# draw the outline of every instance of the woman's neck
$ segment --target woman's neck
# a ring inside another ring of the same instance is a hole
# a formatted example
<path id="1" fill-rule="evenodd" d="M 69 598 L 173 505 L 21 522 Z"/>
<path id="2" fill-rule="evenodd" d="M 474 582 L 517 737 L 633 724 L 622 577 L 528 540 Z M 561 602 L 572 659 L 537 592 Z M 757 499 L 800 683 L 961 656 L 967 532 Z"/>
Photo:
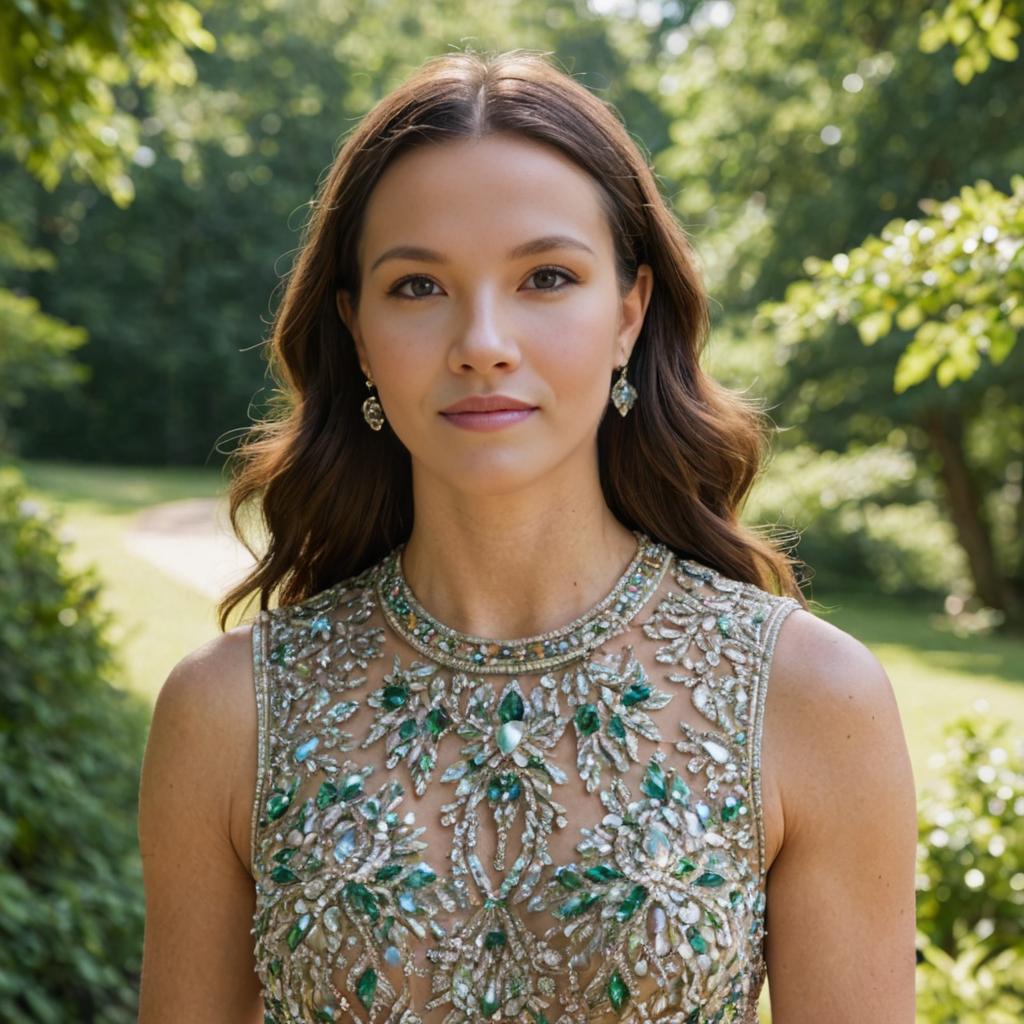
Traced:
<path id="1" fill-rule="evenodd" d="M 439 487 L 414 487 L 415 523 L 402 557 L 402 570 L 410 587 L 423 606 L 442 623 L 459 632 L 498 639 L 513 639 L 543 633 L 569 623 L 601 600 L 610 591 L 636 552 L 636 537 L 610 513 L 596 476 L 589 485 L 578 481 L 561 494 L 543 488 L 507 495 L 470 496 Z"/>

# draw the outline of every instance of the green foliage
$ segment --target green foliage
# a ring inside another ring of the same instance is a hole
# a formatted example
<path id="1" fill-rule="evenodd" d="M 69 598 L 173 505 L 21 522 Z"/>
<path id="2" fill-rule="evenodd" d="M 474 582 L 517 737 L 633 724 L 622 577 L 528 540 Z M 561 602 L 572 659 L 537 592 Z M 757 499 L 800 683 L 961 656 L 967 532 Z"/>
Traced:
<path id="1" fill-rule="evenodd" d="M 0 7 L 0 133 L 19 161 L 47 188 L 52 190 L 69 167 L 78 180 L 90 180 L 109 193 L 120 206 L 128 205 L 133 195 L 132 181 L 123 170 L 137 149 L 137 127 L 133 115 L 118 104 L 114 89 L 135 79 L 142 85 L 172 86 L 194 82 L 195 70 L 186 47 L 213 49 L 214 39 L 202 26 L 198 9 L 184 0 L 116 0 L 98 6 L 74 0 L 18 0 Z"/>
<path id="2" fill-rule="evenodd" d="M 927 1020 L 940 1024 L 975 1024 L 1018 1021 L 1024 1008 L 1024 738 L 1008 736 L 1010 721 L 995 722 L 981 713 L 963 716 L 948 727 L 945 753 L 939 756 L 938 786 L 923 796 L 919 804 L 918 921 L 924 961 L 919 968 L 923 992 L 919 1007 Z"/>
<path id="3" fill-rule="evenodd" d="M 949 0 L 941 12 L 927 10 L 922 17 L 919 45 L 924 52 L 932 53 L 951 43 L 956 48 L 958 55 L 953 66 L 953 72 L 959 83 L 966 84 L 977 74 L 988 70 L 992 56 L 1003 61 L 1015 61 L 1019 55 L 1019 48 L 1015 38 L 1021 31 L 1021 5 L 1013 0 Z"/>
<path id="4" fill-rule="evenodd" d="M 929 497 L 929 481 L 919 475 L 911 456 L 898 445 L 878 445 L 841 453 L 816 451 L 807 444 L 780 451 L 756 486 L 743 516 L 754 524 L 771 523 L 782 530 L 801 531 L 795 554 L 813 570 L 813 591 L 819 595 L 852 587 L 859 578 L 876 593 L 942 595 L 961 587 L 967 572 L 962 552 L 955 543 L 953 531 Z"/>
<path id="5" fill-rule="evenodd" d="M 927 378 L 934 371 L 941 386 L 972 377 L 985 354 L 997 367 L 1007 359 L 1024 324 L 1024 175 L 1014 175 L 1012 195 L 1001 194 L 986 181 L 962 188 L 959 197 L 942 202 L 927 198 L 918 204 L 930 216 L 919 219 L 896 219 L 848 253 L 837 253 L 829 262 L 811 256 L 803 262 L 810 279 L 795 282 L 787 288 L 784 303 L 762 303 L 761 312 L 775 324 L 781 342 L 791 344 L 819 337 L 830 320 L 855 323 L 863 344 L 872 345 L 895 329 L 914 334 L 896 363 L 894 389 L 899 393 Z"/>
<path id="6" fill-rule="evenodd" d="M 0 633 L 0 774 L 4 779 L 0 801 L 0 1019 L 57 1024 L 68 1020 L 122 1024 L 134 1023 L 143 926 L 143 897 L 135 827 L 139 774 L 147 717 L 145 705 L 107 682 L 119 672 L 107 636 L 109 617 L 99 606 L 99 587 L 94 571 L 76 573 L 64 568 L 57 522 L 29 499 L 21 476 L 9 467 L 0 471 Z"/>

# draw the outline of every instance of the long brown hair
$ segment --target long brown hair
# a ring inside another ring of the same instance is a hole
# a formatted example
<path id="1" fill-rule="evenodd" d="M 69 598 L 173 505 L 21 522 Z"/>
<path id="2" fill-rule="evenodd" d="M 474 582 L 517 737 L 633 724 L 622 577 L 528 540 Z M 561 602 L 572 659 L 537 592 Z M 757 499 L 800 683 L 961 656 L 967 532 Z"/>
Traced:
<path id="1" fill-rule="evenodd" d="M 345 140 L 317 194 L 269 337 L 269 367 L 278 385 L 267 417 L 253 426 L 231 458 L 236 467 L 228 492 L 232 527 L 258 562 L 251 573 L 224 596 L 218 611 L 222 631 L 233 608 L 257 592 L 263 609 L 276 589 L 279 604 L 294 604 L 368 567 L 409 536 L 413 520 L 410 458 L 389 426 L 371 436 L 360 412 L 366 392 L 352 337 L 337 312 L 335 292 L 344 287 L 357 306 L 361 276 L 356 254 L 364 207 L 383 170 L 400 154 L 425 143 L 511 132 L 547 144 L 570 158 L 595 180 L 615 241 L 616 272 L 622 295 L 629 291 L 641 262 L 653 268 L 653 293 L 630 362 L 630 376 L 640 395 L 630 416 L 605 415 L 598 432 L 600 479 L 607 505 L 620 521 L 731 577 L 804 600 L 793 569 L 797 564 L 777 543 L 740 524 L 738 513 L 766 457 L 771 422 L 755 402 L 716 383 L 699 365 L 709 328 L 708 300 L 686 234 L 660 193 L 653 172 L 613 108 L 548 60 L 546 55 L 519 50 L 488 55 L 457 51 L 432 58 L 372 109 Z M 257 505 L 268 545 L 261 557 L 249 543 L 239 521 L 249 504 Z"/>

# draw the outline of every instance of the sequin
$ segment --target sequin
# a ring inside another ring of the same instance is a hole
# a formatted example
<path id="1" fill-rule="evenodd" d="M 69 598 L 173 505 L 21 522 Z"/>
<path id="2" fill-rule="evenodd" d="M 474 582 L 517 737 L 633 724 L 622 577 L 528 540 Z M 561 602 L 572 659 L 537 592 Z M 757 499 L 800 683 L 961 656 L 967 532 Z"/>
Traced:
<path id="1" fill-rule="evenodd" d="M 296 605 L 262 612 L 253 630 L 259 757 L 251 851 L 257 898 L 252 930 L 267 1024 L 345 1019 L 370 1024 L 467 1024 L 481 1020 L 535 1024 L 756 1022 L 756 1002 L 764 977 L 764 839 L 760 786 L 760 740 L 768 665 L 781 622 L 799 604 L 731 579 L 638 535 L 637 555 L 604 600 L 567 627 L 524 640 L 491 640 L 459 634 L 430 618 L 401 580 L 397 549 L 371 568 Z"/>

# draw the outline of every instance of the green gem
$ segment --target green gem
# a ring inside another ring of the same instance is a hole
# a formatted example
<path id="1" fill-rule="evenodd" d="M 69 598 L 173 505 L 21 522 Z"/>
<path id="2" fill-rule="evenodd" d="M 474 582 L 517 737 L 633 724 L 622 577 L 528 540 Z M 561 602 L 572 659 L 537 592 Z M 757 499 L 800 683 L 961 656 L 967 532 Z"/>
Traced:
<path id="1" fill-rule="evenodd" d="M 282 961 L 278 959 L 273 959 L 268 965 L 270 974 L 274 977 L 280 976 L 282 969 Z"/>
<path id="2" fill-rule="evenodd" d="M 286 811 L 290 803 L 291 798 L 289 794 L 273 794 L 268 801 L 267 810 L 268 820 L 273 821 L 279 819 Z"/>
<path id="3" fill-rule="evenodd" d="M 615 915 L 620 922 L 628 921 L 642 904 L 646 898 L 647 892 L 646 888 L 642 885 L 636 885 L 631 891 L 629 895 L 620 905 L 617 909 Z"/>
<path id="4" fill-rule="evenodd" d="M 340 799 L 347 801 L 360 795 L 363 791 L 363 776 L 360 774 L 352 774 L 347 776 L 339 792 Z"/>
<path id="5" fill-rule="evenodd" d="M 419 759 L 418 764 L 419 771 L 428 772 L 434 767 L 434 757 L 428 753 L 423 753 Z"/>
<path id="6" fill-rule="evenodd" d="M 584 873 L 587 878 L 595 882 L 604 883 L 624 877 L 623 873 L 616 869 L 608 865 L 602 864 L 596 864 L 585 869 Z"/>
<path id="7" fill-rule="evenodd" d="M 498 708 L 500 721 L 503 723 L 515 720 L 521 720 L 524 718 L 525 710 L 522 698 L 518 692 L 514 690 L 510 690 L 503 698 Z"/>
<path id="8" fill-rule="evenodd" d="M 622 702 L 624 706 L 628 707 L 641 702 L 649 697 L 651 692 L 649 687 L 643 684 L 634 683 L 625 691 L 622 697 Z"/>
<path id="9" fill-rule="evenodd" d="M 626 735 L 626 731 L 619 714 L 612 714 L 607 725 L 607 732 L 609 736 L 618 739 L 624 739 Z"/>
<path id="10" fill-rule="evenodd" d="M 356 991 L 358 998 L 365 1008 L 370 1009 L 373 1001 L 377 985 L 377 975 L 373 968 L 367 968 L 360 976 L 357 982 Z"/>
<path id="11" fill-rule="evenodd" d="M 568 890 L 577 890 L 583 887 L 583 880 L 578 873 L 571 868 L 567 867 L 561 867 L 556 872 L 555 877 L 562 887 Z"/>
<path id="12" fill-rule="evenodd" d="M 410 888 L 416 889 L 421 888 L 432 882 L 436 879 L 436 874 L 428 868 L 424 867 L 418 867 L 409 873 L 405 879 L 405 884 Z"/>
<path id="13" fill-rule="evenodd" d="M 388 685 L 383 688 L 382 697 L 382 705 L 389 710 L 393 710 L 403 706 L 406 702 L 408 698 L 408 691 L 407 687 L 398 685 Z"/>
<path id="14" fill-rule="evenodd" d="M 685 857 L 680 857 L 676 868 L 673 873 L 676 878 L 695 870 L 696 864 Z"/>
<path id="15" fill-rule="evenodd" d="M 408 740 L 416 736 L 418 732 L 418 724 L 415 719 L 410 718 L 403 721 L 398 729 L 399 735 L 402 740 Z"/>
<path id="16" fill-rule="evenodd" d="M 485 1018 L 489 1018 L 493 1016 L 498 1009 L 500 1005 L 496 997 L 493 983 L 491 983 L 486 993 L 480 997 L 479 1003 L 480 1009 Z"/>
<path id="17" fill-rule="evenodd" d="M 336 785 L 330 781 L 326 781 L 321 784 L 316 797 L 316 804 L 319 809 L 323 809 L 335 801 L 338 796 L 338 790 Z"/>
<path id="18" fill-rule="evenodd" d="M 403 869 L 403 865 L 399 864 L 387 864 L 378 869 L 374 877 L 376 881 L 385 882 L 397 876 Z"/>
<path id="19" fill-rule="evenodd" d="M 580 706 L 577 710 L 574 717 L 575 723 L 580 733 L 585 736 L 594 733 L 600 727 L 600 720 L 597 708 L 594 704 L 588 703 Z"/>
<path id="20" fill-rule="evenodd" d="M 722 615 L 717 620 L 717 625 L 720 633 L 724 636 L 729 636 L 730 634 L 731 621 L 730 617 Z"/>
<path id="21" fill-rule="evenodd" d="M 345 895 L 360 909 L 375 921 L 379 918 L 379 912 L 375 895 L 365 886 L 361 883 L 350 881 L 345 885 Z"/>
<path id="22" fill-rule="evenodd" d="M 270 877 L 273 881 L 282 884 L 294 883 L 299 880 L 297 875 L 289 868 L 283 865 L 281 865 L 272 869 Z"/>
<path id="23" fill-rule="evenodd" d="M 662 800 L 666 799 L 665 777 L 661 767 L 657 762 L 652 760 L 649 764 L 641 784 L 641 789 L 646 795 L 656 799 Z"/>
<path id="24" fill-rule="evenodd" d="M 598 894 L 594 893 L 579 893 L 565 902 L 555 911 L 556 915 L 564 919 L 575 917 L 583 913 L 594 903 L 600 898 Z"/>
<path id="25" fill-rule="evenodd" d="M 739 813 L 740 805 L 736 798 L 732 797 L 727 797 L 724 802 L 721 816 L 723 821 L 730 821 L 735 819 Z"/>
<path id="26" fill-rule="evenodd" d="M 674 775 L 671 782 L 671 798 L 684 806 L 688 806 L 688 802 L 690 794 L 690 788 L 678 775 Z"/>
<path id="27" fill-rule="evenodd" d="M 295 923 L 288 934 L 286 940 L 290 950 L 294 951 L 309 929 L 311 922 L 311 915 L 307 913 L 301 916 Z"/>
<path id="28" fill-rule="evenodd" d="M 616 1012 L 620 1013 L 628 1000 L 630 995 L 629 990 L 621 976 L 616 969 L 609 979 L 606 989 L 612 1005 Z"/>
<path id="29" fill-rule="evenodd" d="M 512 772 L 505 772 L 493 776 L 488 784 L 487 795 L 491 801 L 496 803 L 503 800 L 507 794 L 508 801 L 514 801 L 521 793 L 521 784 L 516 774 Z"/>
<path id="30" fill-rule="evenodd" d="M 707 948 L 707 944 L 704 938 L 697 929 L 691 926 L 687 931 L 687 937 L 691 946 L 698 954 L 706 952 Z"/>
<path id="31" fill-rule="evenodd" d="M 424 724 L 430 735 L 436 738 L 447 728 L 451 721 L 449 714 L 442 707 L 435 707 L 428 712 L 424 719 Z"/>
<path id="32" fill-rule="evenodd" d="M 712 872 L 704 872 L 694 880 L 694 884 L 706 887 L 715 887 L 719 886 L 724 882 L 724 878 L 719 874 Z"/>
<path id="33" fill-rule="evenodd" d="M 493 949 L 507 945 L 507 934 L 502 930 L 494 930 L 487 933 L 484 944 L 486 949 Z"/>

